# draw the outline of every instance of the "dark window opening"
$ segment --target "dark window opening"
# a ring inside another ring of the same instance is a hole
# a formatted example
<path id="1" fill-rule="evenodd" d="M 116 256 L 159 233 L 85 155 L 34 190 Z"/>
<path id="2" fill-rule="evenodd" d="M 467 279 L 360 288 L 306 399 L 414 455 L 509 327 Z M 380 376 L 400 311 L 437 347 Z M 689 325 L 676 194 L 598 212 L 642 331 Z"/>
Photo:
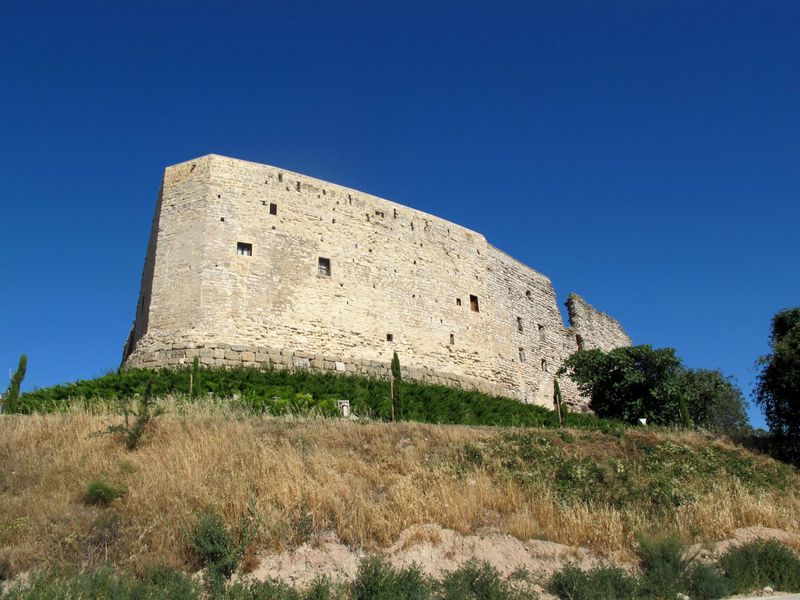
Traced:
<path id="1" fill-rule="evenodd" d="M 298 193 L 301 189 L 301 182 L 297 181 L 299 182 L 296 182 L 296 191 L 298 191 Z"/>
<path id="2" fill-rule="evenodd" d="M 530 300 L 532 297 L 532 292 L 530 290 L 526 290 L 526 297 Z"/>
<path id="3" fill-rule="evenodd" d="M 396 220 L 397 216 L 397 210 L 395 209 L 393 209 L 393 216 Z"/>
<path id="4" fill-rule="evenodd" d="M 479 312 L 479 306 L 478 297 L 474 295 L 470 295 L 470 307 L 473 312 Z"/>
<path id="5" fill-rule="evenodd" d="M 544 325 L 540 324 L 538 324 L 538 329 L 540 341 L 545 339 L 545 330 Z"/>
<path id="6" fill-rule="evenodd" d="M 517 317 L 516 322 L 517 320 L 517 331 L 521 333 L 523 332 L 523 322 L 521 317 Z"/>
<path id="7" fill-rule="evenodd" d="M 525 353 L 524 348 L 520 347 L 518 350 L 520 363 L 521 362 L 525 362 Z"/>
<path id="8" fill-rule="evenodd" d="M 578 350 L 580 351 L 584 350 L 584 342 L 582 336 L 578 334 L 577 336 L 576 334 L 576 341 Z"/>
<path id="9" fill-rule="evenodd" d="M 393 334 L 389 333 L 386 334 L 386 339 L 388 342 L 392 342 L 393 340 Z"/>
<path id="10" fill-rule="evenodd" d="M 270 203 L 269 208 L 269 214 L 272 215 L 277 215 L 277 204 L 273 203 Z"/>
<path id="11" fill-rule="evenodd" d="M 461 298 L 456 298 L 456 304 L 457 306 L 461 306 L 462 304 Z"/>
<path id="12" fill-rule="evenodd" d="M 280 173 L 278 175 L 278 180 L 279 182 L 283 182 L 283 175 L 284 174 Z"/>
<path id="13" fill-rule="evenodd" d="M 224 217 L 222 217 L 221 216 L 220 221 L 223 222 L 225 221 Z"/>
<path id="14" fill-rule="evenodd" d="M 546 359 L 542 359 L 541 362 L 541 367 L 543 372 L 548 372 L 548 368 L 547 361 Z"/>
<path id="15" fill-rule="evenodd" d="M 252 256 L 252 244 L 248 243 L 238 242 L 237 245 L 237 255 L 244 256 Z"/>
<path id="16" fill-rule="evenodd" d="M 451 333 L 450 336 L 450 345 L 454 345 L 455 343 L 455 335 Z"/>
<path id="17" fill-rule="evenodd" d="M 318 274 L 324 276 L 331 276 L 331 263 L 329 258 L 319 257 L 318 260 Z"/>

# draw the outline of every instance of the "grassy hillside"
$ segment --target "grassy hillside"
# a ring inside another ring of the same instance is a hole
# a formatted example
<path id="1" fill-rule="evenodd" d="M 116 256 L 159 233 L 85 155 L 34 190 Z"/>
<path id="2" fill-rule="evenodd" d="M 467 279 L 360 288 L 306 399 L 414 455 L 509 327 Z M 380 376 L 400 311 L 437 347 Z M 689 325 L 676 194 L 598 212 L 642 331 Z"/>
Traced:
<path id="1" fill-rule="evenodd" d="M 535 538 L 588 547 L 601 552 L 632 552 L 638 533 L 673 533 L 684 543 L 727 538 L 737 527 L 760 525 L 798 532 L 800 525 L 800 477 L 795 469 L 724 442 L 696 434 L 635 430 L 603 431 L 501 428 L 263 417 L 232 407 L 208 403 L 174 404 L 148 428 L 135 452 L 124 450 L 121 433 L 107 433 L 110 424 L 120 424 L 121 417 L 77 408 L 58 414 L 0 417 L 0 559 L 14 573 L 43 566 L 96 568 L 105 565 L 136 571 L 163 564 L 184 569 L 195 567 L 186 536 L 202 514 L 218 513 L 234 531 L 244 522 L 260 524 L 248 552 L 287 549 L 329 531 L 350 546 L 376 551 L 395 542 L 412 525 L 432 523 L 463 533 L 497 531 L 524 540 Z M 86 503 L 87 486 L 98 479 L 125 493 L 107 505 Z"/>

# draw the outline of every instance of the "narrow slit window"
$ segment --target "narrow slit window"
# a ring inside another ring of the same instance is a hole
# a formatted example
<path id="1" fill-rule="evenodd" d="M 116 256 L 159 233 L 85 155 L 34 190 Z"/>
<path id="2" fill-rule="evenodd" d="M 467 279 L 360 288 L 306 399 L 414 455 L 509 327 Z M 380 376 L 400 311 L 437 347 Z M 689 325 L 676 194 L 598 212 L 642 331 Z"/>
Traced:
<path id="1" fill-rule="evenodd" d="M 524 331 L 522 318 L 517 316 L 516 320 L 517 326 L 517 331 L 521 333 Z"/>
<path id="2" fill-rule="evenodd" d="M 331 276 L 331 263 L 329 258 L 319 257 L 318 260 L 318 274 L 322 276 Z"/>
<path id="3" fill-rule="evenodd" d="M 450 345 L 454 345 L 455 343 L 455 335 L 451 333 L 449 337 L 450 337 Z"/>
<path id="4" fill-rule="evenodd" d="M 276 203 L 270 203 L 269 206 L 269 214 L 272 215 L 277 215 L 277 210 L 278 208 Z"/>
<path id="5" fill-rule="evenodd" d="M 576 334 L 576 341 L 578 350 L 580 351 L 584 350 L 584 342 L 582 336 L 578 334 L 577 336 Z"/>
<path id="6" fill-rule="evenodd" d="M 540 324 L 538 326 L 539 339 L 543 341 L 545 338 L 545 330 L 544 325 Z"/>
<path id="7" fill-rule="evenodd" d="M 546 359 L 542 359 L 541 362 L 541 368 L 543 372 L 548 372 L 548 366 L 547 361 Z"/>
<path id="8" fill-rule="evenodd" d="M 457 306 L 461 306 L 462 304 L 461 298 L 456 298 L 456 304 Z"/>
<path id="9" fill-rule="evenodd" d="M 526 290 L 525 294 L 527 299 L 530 300 L 532 299 L 532 293 L 530 290 Z"/>
<path id="10" fill-rule="evenodd" d="M 252 244 L 241 242 L 237 242 L 237 255 L 242 256 L 252 256 Z"/>
<path id="11" fill-rule="evenodd" d="M 473 312 L 479 312 L 479 304 L 478 297 L 475 295 L 470 295 L 470 307 Z"/>
<path id="12" fill-rule="evenodd" d="M 525 356 L 525 352 L 524 348 L 520 347 L 519 349 L 518 347 L 519 358 L 520 362 L 525 362 L 526 358 Z"/>
<path id="13" fill-rule="evenodd" d="M 386 336 L 386 341 L 389 342 L 393 342 L 393 334 L 391 333 L 387 333 Z"/>

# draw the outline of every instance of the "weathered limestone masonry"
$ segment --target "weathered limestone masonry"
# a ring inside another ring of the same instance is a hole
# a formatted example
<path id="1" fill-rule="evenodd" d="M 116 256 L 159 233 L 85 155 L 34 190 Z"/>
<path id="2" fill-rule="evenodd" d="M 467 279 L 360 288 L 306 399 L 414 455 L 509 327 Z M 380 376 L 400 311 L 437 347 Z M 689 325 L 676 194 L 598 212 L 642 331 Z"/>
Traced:
<path id="1" fill-rule="evenodd" d="M 135 321 L 124 351 L 123 366 L 148 367 L 183 364 L 198 356 L 203 365 L 316 369 L 387 376 L 393 351 L 397 350 L 406 377 L 483 391 L 552 406 L 554 373 L 577 347 L 609 349 L 632 343 L 618 323 L 573 294 L 567 303 L 572 327 L 564 327 L 551 280 L 490 245 L 482 235 L 420 211 L 350 189 L 277 168 L 211 154 L 166 169 L 159 194 L 143 274 Z M 564 400 L 575 405 L 585 405 L 572 382 L 562 381 Z"/>

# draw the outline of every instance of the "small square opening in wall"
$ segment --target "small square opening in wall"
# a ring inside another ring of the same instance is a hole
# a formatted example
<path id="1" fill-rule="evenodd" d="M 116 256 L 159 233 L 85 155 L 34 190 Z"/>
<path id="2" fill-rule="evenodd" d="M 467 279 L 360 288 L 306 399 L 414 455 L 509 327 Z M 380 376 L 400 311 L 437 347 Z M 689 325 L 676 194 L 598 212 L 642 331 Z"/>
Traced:
<path id="1" fill-rule="evenodd" d="M 479 312 L 479 304 L 478 297 L 475 295 L 470 295 L 470 307 L 473 312 Z"/>
<path id="2" fill-rule="evenodd" d="M 252 256 L 252 244 L 241 242 L 237 242 L 237 255 L 242 256 Z"/>
<path id="3" fill-rule="evenodd" d="M 461 298 L 456 298 L 456 304 L 457 306 L 461 306 L 462 304 Z"/>
<path id="4" fill-rule="evenodd" d="M 319 257 L 318 260 L 318 274 L 322 276 L 331 276 L 331 263 L 329 258 Z"/>
<path id="5" fill-rule="evenodd" d="M 386 336 L 386 341 L 389 342 L 393 342 L 393 334 L 391 333 L 387 333 Z"/>
<path id="6" fill-rule="evenodd" d="M 269 203 L 269 214 L 272 215 L 277 215 L 277 204 L 273 203 Z"/>

